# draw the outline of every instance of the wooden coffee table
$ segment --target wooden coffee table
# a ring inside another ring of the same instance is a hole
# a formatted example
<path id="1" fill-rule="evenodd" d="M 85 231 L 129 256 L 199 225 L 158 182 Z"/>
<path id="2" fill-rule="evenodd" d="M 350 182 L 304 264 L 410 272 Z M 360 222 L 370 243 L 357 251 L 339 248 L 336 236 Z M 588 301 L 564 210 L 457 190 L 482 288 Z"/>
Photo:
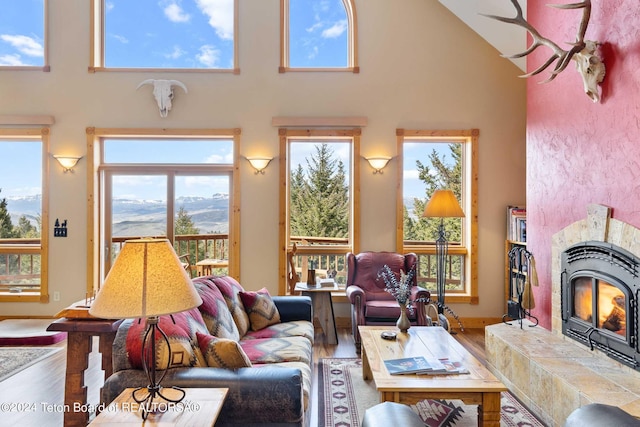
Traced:
<path id="1" fill-rule="evenodd" d="M 478 405 L 478 426 L 500 427 L 500 393 L 508 389 L 442 327 L 412 326 L 407 333 L 400 333 L 396 328 L 388 326 L 359 326 L 362 343 L 362 354 L 363 376 L 365 380 L 373 379 L 380 394 L 380 400 L 409 404 L 414 404 L 425 399 L 459 399 L 470 405 Z M 470 372 L 469 374 L 443 375 L 390 375 L 384 364 L 384 360 L 408 357 L 423 356 L 427 358 L 446 358 L 460 360 Z M 396 330 L 397 338 L 394 342 L 380 338 L 381 331 Z"/>

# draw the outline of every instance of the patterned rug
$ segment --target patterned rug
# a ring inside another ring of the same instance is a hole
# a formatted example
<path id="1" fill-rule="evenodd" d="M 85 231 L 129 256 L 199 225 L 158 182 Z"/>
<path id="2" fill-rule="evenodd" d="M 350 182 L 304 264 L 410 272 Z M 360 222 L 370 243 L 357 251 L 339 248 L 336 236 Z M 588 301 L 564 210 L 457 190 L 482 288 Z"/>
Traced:
<path id="1" fill-rule="evenodd" d="M 52 347 L 48 348 L 36 347 L 0 347 L 0 382 L 43 359 L 50 356 L 56 352 L 62 350 L 62 347 Z"/>
<path id="2" fill-rule="evenodd" d="M 378 394 L 372 380 L 365 382 L 362 377 L 362 368 L 361 359 L 349 358 L 329 358 L 320 360 L 318 370 L 319 382 L 319 426 L 359 427 L 364 414 L 365 410 L 379 403 Z M 419 414 L 427 427 L 477 427 L 477 405 L 465 405 L 461 400 L 443 400 L 427 399 L 410 406 L 414 411 Z M 508 392 L 503 392 L 501 398 L 501 427 L 544 427 L 543 423 L 538 420 Z"/>

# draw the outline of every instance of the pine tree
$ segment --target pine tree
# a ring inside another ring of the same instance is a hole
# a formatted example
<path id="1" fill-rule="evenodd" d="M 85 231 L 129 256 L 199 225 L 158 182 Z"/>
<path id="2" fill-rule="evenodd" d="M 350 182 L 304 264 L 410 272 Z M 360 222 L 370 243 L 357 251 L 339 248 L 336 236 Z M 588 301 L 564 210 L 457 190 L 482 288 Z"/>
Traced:
<path id="1" fill-rule="evenodd" d="M 315 146 L 315 153 L 310 158 L 306 158 L 307 170 L 306 174 L 300 164 L 291 175 L 290 194 L 290 233 L 294 236 L 325 237 L 334 237 L 341 238 L 348 237 L 349 227 L 349 188 L 347 183 L 344 163 L 334 157 L 334 153 L 327 144 L 320 144 Z"/>
<path id="2" fill-rule="evenodd" d="M 0 238 L 10 238 L 15 237 L 13 226 L 10 215 L 8 211 L 6 198 L 2 198 L 0 201 Z M 2 190 L 0 187 L 0 193 Z"/>
<path id="3" fill-rule="evenodd" d="M 23 238 L 39 238 L 40 234 L 37 227 L 31 224 L 31 223 L 24 214 L 19 219 L 19 223 L 14 229 L 14 235 Z"/>

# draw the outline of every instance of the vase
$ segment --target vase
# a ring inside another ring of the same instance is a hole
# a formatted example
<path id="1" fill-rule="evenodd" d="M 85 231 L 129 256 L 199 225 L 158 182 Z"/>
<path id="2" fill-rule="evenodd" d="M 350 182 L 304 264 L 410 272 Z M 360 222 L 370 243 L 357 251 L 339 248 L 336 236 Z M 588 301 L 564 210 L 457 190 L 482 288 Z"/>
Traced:
<path id="1" fill-rule="evenodd" d="M 400 332 L 406 333 L 409 328 L 410 328 L 411 324 L 409 319 L 407 315 L 407 307 L 404 305 L 400 304 L 400 315 L 396 323 L 396 327 L 400 330 Z"/>

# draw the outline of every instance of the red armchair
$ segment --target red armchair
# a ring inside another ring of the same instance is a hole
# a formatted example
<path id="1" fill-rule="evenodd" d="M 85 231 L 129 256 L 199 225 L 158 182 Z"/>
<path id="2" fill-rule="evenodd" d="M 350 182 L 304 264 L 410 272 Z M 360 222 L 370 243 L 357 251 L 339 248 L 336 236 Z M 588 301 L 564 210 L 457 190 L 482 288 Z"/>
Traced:
<path id="1" fill-rule="evenodd" d="M 417 257 L 413 252 L 405 255 L 391 252 L 364 252 L 359 254 L 347 253 L 347 274 L 346 293 L 351 305 L 351 315 L 352 331 L 357 349 L 360 349 L 361 341 L 358 329 L 358 325 L 394 325 L 400 315 L 400 308 L 394 297 L 386 291 L 384 280 L 378 274 L 384 265 L 388 265 L 393 272 L 399 275 L 400 270 L 407 272 L 413 268 L 417 268 Z M 407 312 L 413 325 L 426 326 L 426 303 L 422 302 L 413 302 L 413 313 Z M 430 296 L 430 292 L 417 286 L 416 278 L 414 274 L 411 300 L 422 298 L 426 301 Z"/>

